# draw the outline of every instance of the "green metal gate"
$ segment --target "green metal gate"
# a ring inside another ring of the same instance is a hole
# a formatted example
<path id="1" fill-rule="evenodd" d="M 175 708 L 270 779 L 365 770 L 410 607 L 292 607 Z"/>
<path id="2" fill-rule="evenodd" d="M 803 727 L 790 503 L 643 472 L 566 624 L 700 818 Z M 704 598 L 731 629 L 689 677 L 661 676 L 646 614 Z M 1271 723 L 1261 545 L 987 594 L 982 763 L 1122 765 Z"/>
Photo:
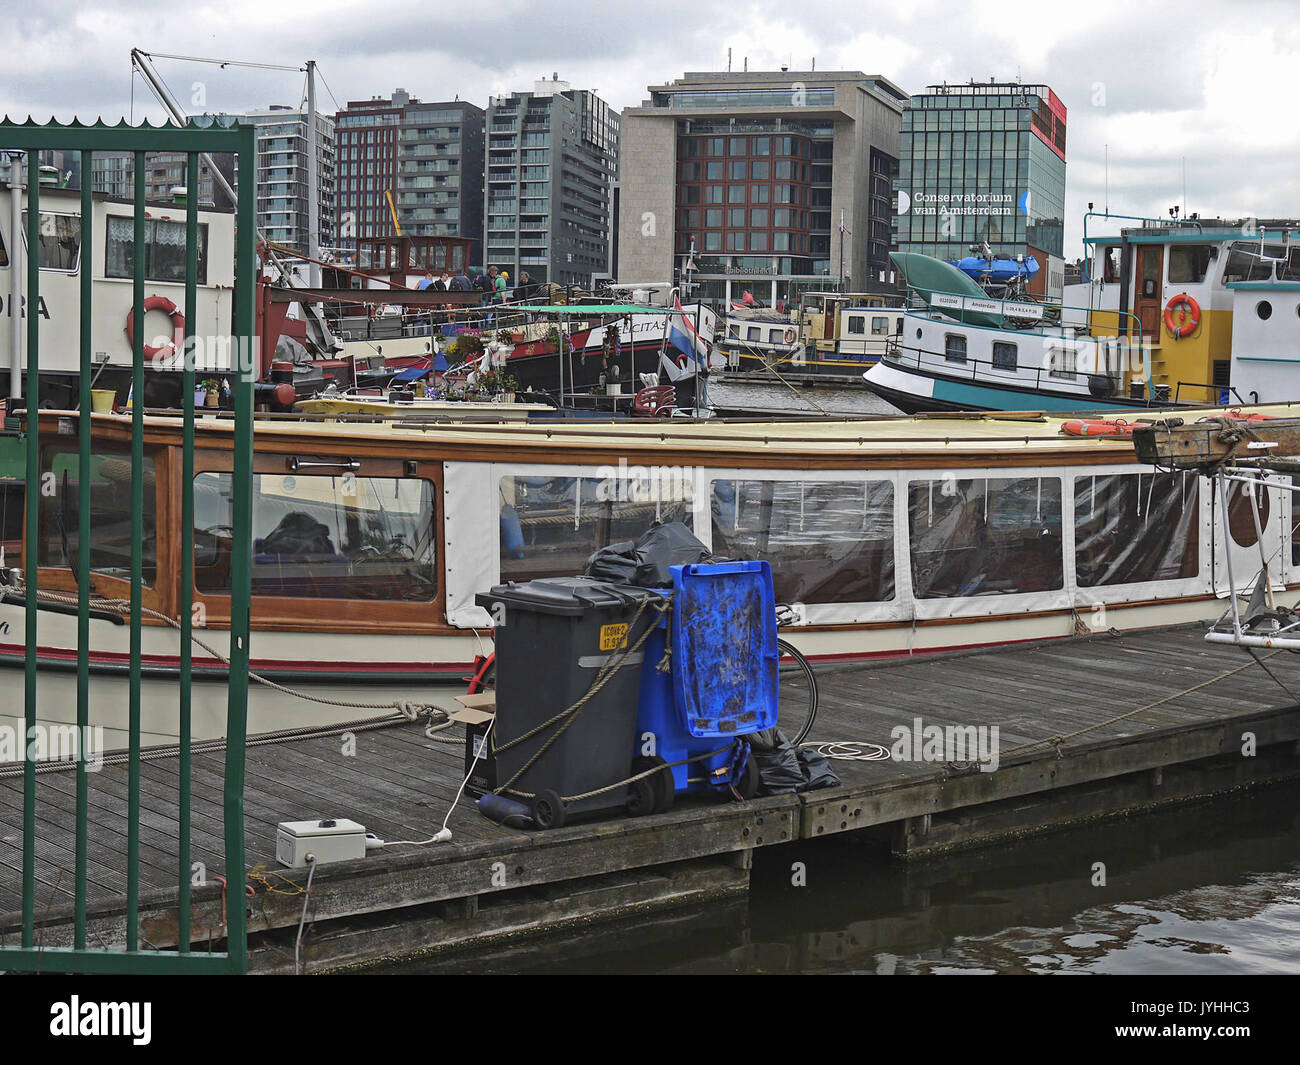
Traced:
<path id="1" fill-rule="evenodd" d="M 36 941 L 36 846 L 38 818 L 34 743 L 24 742 L 21 947 L 0 947 L 0 969 L 81 972 L 245 972 L 247 923 L 244 900 L 244 772 L 248 689 L 253 384 L 256 371 L 255 316 L 255 127 L 214 121 L 209 125 L 148 127 L 0 123 L 0 147 L 28 152 L 27 211 L 27 308 L 40 306 L 39 230 L 40 214 L 39 150 L 79 151 L 81 167 L 80 351 L 77 600 L 77 724 L 80 737 L 76 781 L 74 922 L 72 947 L 39 946 Z M 197 298 L 199 154 L 224 152 L 236 155 L 240 183 L 237 212 L 233 341 L 234 430 L 230 648 L 223 803 L 225 869 L 231 888 L 226 909 L 227 953 L 191 952 L 191 650 L 193 571 L 195 336 L 187 334 L 184 347 L 184 428 L 180 587 L 179 778 L 178 936 L 176 950 L 141 949 L 140 912 L 141 721 L 144 439 L 145 171 L 148 152 L 184 152 L 187 156 L 185 319 L 194 328 Z M 90 507 L 93 258 L 95 254 L 92 193 L 94 152 L 124 150 L 134 152 L 133 318 L 139 325 L 133 337 L 132 409 L 128 803 L 126 851 L 125 950 L 87 947 L 88 782 L 85 741 L 89 723 Z M 25 439 L 25 669 L 24 714 L 27 738 L 35 735 L 38 717 L 38 528 L 40 461 L 37 402 L 40 367 L 39 313 L 26 314 L 27 340 Z"/>

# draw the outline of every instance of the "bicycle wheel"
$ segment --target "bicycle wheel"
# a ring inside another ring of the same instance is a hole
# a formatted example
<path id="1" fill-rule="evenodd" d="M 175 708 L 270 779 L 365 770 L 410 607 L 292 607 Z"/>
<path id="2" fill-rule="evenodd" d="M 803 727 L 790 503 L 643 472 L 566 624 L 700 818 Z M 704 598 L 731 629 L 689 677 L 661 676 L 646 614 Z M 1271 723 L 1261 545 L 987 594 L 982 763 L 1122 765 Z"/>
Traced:
<path id="1" fill-rule="evenodd" d="M 796 746 L 805 740 L 813 728 L 818 706 L 818 689 L 814 672 L 808 660 L 791 644 L 778 638 L 777 645 L 779 655 L 778 668 L 779 701 L 778 724 Z"/>

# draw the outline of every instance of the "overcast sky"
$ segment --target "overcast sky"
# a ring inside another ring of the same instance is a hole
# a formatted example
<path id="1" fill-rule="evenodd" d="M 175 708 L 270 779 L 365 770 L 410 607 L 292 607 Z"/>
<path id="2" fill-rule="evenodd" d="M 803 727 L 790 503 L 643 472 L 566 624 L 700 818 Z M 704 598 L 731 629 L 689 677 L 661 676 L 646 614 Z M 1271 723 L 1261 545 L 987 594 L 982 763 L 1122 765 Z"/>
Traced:
<path id="1" fill-rule="evenodd" d="M 230 0 L 181 4 L 151 0 L 44 0 L 26 4 L 5 0 L 0 39 L 10 59 L 0 77 L 0 111 L 14 118 L 115 119 L 132 112 L 129 49 L 295 65 L 315 58 L 325 83 L 318 89 L 321 110 L 403 87 L 425 101 L 461 97 L 485 106 L 490 94 L 531 88 L 535 78 L 556 72 L 575 87 L 593 89 L 617 109 L 641 102 L 648 84 L 663 83 L 689 70 L 725 70 L 730 47 L 734 69 L 773 70 L 788 62 L 793 69 L 846 69 L 884 75 L 911 93 L 933 82 L 1020 78 L 1050 84 L 1068 107 L 1067 257 L 1078 255 L 1083 213 L 1089 201 L 1118 213 L 1163 215 L 1182 199 L 1185 158 L 1187 209 L 1205 216 L 1300 217 L 1295 171 L 1300 139 L 1295 87 L 1300 48 L 1300 6 L 1293 0 L 1187 1 L 1089 0 L 1086 4 L 906 1 L 858 6 L 841 0 L 802 0 L 797 4 L 664 0 L 649 3 L 491 0 L 390 0 L 362 5 L 341 0 Z M 158 58 L 157 67 L 177 97 L 194 111 L 235 111 L 303 99 L 300 73 L 225 68 Z M 134 81 L 134 117 L 163 118 L 146 85 Z"/>

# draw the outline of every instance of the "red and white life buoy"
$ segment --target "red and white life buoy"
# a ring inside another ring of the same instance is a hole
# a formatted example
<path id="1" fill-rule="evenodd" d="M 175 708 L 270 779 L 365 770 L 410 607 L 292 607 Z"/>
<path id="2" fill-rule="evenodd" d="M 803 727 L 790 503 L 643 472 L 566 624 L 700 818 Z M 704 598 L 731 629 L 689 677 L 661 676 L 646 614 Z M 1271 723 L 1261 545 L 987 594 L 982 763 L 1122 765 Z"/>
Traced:
<path id="1" fill-rule="evenodd" d="M 792 327 L 786 330 L 784 336 L 786 344 L 793 344 L 797 338 L 797 331 Z"/>
<path id="2" fill-rule="evenodd" d="M 1176 340 L 1191 335 L 1199 326 L 1201 318 L 1201 310 L 1196 300 L 1185 292 L 1172 297 L 1167 305 L 1164 314 L 1164 322 L 1167 330 Z M 1175 311 L 1179 316 L 1175 323 Z"/>
<path id="3" fill-rule="evenodd" d="M 676 360 L 678 368 L 684 371 L 689 367 L 689 358 L 684 354 L 680 354 Z"/>
<path id="4" fill-rule="evenodd" d="M 1123 419 L 1075 419 L 1066 421 L 1061 425 L 1061 432 L 1076 437 L 1120 436 L 1131 436 L 1136 425 Z"/>
<path id="5" fill-rule="evenodd" d="M 161 311 L 170 317 L 173 325 L 173 339 L 165 344 L 157 347 L 146 345 L 142 348 L 145 358 L 153 359 L 159 356 L 169 357 L 174 355 L 183 348 L 185 337 L 185 320 L 175 303 L 166 297 L 154 295 L 146 298 L 143 305 L 145 313 L 155 310 Z M 124 330 L 130 344 L 134 347 L 134 307 L 128 313 Z"/>

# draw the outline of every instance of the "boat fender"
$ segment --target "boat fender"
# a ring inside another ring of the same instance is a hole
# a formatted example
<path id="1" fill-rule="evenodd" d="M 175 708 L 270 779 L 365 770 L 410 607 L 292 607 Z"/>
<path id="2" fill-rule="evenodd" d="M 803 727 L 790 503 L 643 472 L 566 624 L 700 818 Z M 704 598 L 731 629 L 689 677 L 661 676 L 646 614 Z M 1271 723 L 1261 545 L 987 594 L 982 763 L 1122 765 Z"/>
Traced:
<path id="1" fill-rule="evenodd" d="M 143 355 L 149 359 L 174 356 L 183 346 L 185 338 L 185 318 L 174 302 L 163 296 L 154 295 L 146 298 L 143 304 L 144 312 L 159 310 L 170 316 L 173 326 L 173 339 L 159 347 L 147 345 L 143 347 Z M 134 348 L 134 307 L 128 313 L 124 330 L 129 341 Z"/>
<path id="2" fill-rule="evenodd" d="M 521 521 L 516 508 L 512 505 L 506 504 L 501 509 L 499 522 L 502 548 L 509 558 L 522 559 L 525 555 L 525 547 Z"/>
<path id="3" fill-rule="evenodd" d="M 1172 297 L 1166 307 L 1164 314 L 1164 321 L 1167 331 L 1176 339 L 1190 336 L 1199 326 L 1201 318 L 1201 310 L 1196 300 L 1185 292 Z M 1179 316 L 1176 324 L 1175 319 L 1176 311 Z"/>
<path id="4" fill-rule="evenodd" d="M 513 827 L 530 827 L 533 822 L 531 808 L 524 804 L 493 793 L 481 795 L 478 801 L 479 812 L 493 821 L 503 824 L 510 822 Z"/>

